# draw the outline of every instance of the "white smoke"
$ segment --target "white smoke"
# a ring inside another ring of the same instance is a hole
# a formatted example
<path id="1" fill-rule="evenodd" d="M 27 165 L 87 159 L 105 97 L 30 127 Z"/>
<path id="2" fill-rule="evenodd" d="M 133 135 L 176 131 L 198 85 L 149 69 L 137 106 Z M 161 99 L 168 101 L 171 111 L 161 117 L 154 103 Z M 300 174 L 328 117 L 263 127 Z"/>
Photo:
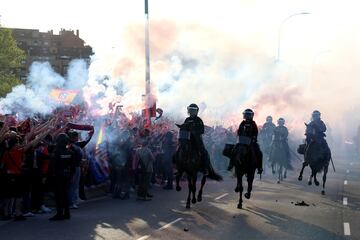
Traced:
<path id="1" fill-rule="evenodd" d="M 88 70 L 86 63 L 82 60 L 75 60 L 70 63 L 67 78 L 63 77 L 54 71 L 48 62 L 35 62 L 31 65 L 27 79 L 25 84 L 14 87 L 12 91 L 4 98 L 0 99 L 0 114 L 17 114 L 20 119 L 33 116 L 36 114 L 40 114 L 44 115 L 49 114 L 57 107 L 61 106 L 62 104 L 51 97 L 52 91 L 56 89 L 70 90 L 71 89 L 82 89 L 87 81 Z"/>

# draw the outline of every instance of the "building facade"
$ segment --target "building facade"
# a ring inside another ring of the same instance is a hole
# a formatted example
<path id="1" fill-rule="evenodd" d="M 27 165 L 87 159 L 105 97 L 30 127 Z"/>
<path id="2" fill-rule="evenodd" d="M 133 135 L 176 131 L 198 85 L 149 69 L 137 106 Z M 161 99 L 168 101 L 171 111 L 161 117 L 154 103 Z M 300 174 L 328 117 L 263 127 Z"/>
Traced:
<path id="1" fill-rule="evenodd" d="M 24 29 L 12 28 L 12 34 L 18 45 L 18 47 L 25 51 L 27 57 L 23 64 L 20 74 L 20 78 L 24 80 L 28 74 L 28 70 L 32 63 L 36 61 L 44 62 L 45 61 L 49 62 L 55 71 L 63 76 L 66 74 L 70 61 L 74 59 L 83 59 L 89 63 L 90 61 L 90 57 L 93 53 L 91 47 L 85 44 L 84 40 L 79 37 L 79 30 L 74 31 L 70 30 L 61 29 L 58 35 L 54 34 L 52 30 L 47 32 L 41 32 L 35 29 Z"/>

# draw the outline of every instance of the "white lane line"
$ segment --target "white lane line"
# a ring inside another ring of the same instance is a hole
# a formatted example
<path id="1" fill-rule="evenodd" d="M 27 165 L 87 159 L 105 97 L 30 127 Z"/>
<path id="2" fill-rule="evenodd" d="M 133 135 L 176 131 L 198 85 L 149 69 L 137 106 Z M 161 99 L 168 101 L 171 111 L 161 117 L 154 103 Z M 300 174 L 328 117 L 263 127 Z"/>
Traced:
<path id="1" fill-rule="evenodd" d="M 216 198 L 215 199 L 215 200 L 219 200 L 224 197 L 228 195 L 228 193 L 224 193 L 226 194 L 223 194 L 219 196 Z"/>
<path id="2" fill-rule="evenodd" d="M 146 235 L 137 239 L 138 240 L 145 240 L 149 238 L 150 236 L 151 235 Z"/>
<path id="3" fill-rule="evenodd" d="M 346 180 L 344 180 L 344 185 L 348 185 L 348 181 Z"/>
<path id="4" fill-rule="evenodd" d="M 182 219 L 183 221 L 183 218 L 179 218 L 157 229 L 159 231 L 163 230 L 169 227 L 177 222 L 181 221 Z M 150 235 L 145 235 L 141 237 L 136 240 L 145 240 L 151 237 Z"/>
<path id="5" fill-rule="evenodd" d="M 343 205 L 346 205 L 344 206 L 348 205 L 348 199 L 349 198 L 345 197 L 343 199 Z"/>
<path id="6" fill-rule="evenodd" d="M 348 169 L 347 168 L 346 173 L 350 173 L 350 170 Z"/>
<path id="7" fill-rule="evenodd" d="M 169 227 L 177 222 L 181 221 L 183 218 L 179 218 L 165 225 L 158 229 L 159 231 L 160 229 L 160 231 Z"/>
<path id="8" fill-rule="evenodd" d="M 350 224 L 348 222 L 344 222 L 344 235 L 346 236 L 350 236 L 351 235 L 350 228 Z"/>

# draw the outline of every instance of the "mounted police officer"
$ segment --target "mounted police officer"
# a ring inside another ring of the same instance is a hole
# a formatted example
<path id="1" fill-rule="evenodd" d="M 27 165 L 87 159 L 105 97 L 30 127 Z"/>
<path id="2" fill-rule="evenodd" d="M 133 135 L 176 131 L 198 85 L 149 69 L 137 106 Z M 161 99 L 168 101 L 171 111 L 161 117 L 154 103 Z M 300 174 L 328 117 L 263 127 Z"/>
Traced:
<path id="1" fill-rule="evenodd" d="M 267 116 L 266 121 L 263 126 L 260 132 L 260 134 L 263 138 L 268 139 L 271 141 L 272 136 L 274 131 L 276 127 L 277 126 L 273 123 L 273 119 L 272 116 Z"/>
<path id="2" fill-rule="evenodd" d="M 266 161 L 269 157 L 272 141 L 273 136 L 276 126 L 273 122 L 273 120 L 272 116 L 267 116 L 266 121 L 263 125 L 260 131 L 259 136 L 259 143 L 262 151 L 265 156 Z"/>
<path id="3" fill-rule="evenodd" d="M 258 132 L 258 128 L 256 122 L 253 120 L 254 114 L 253 110 L 249 109 L 246 109 L 243 113 L 243 120 L 240 125 L 237 132 L 239 139 L 239 143 L 241 144 L 245 144 L 249 145 L 252 151 L 253 158 L 256 162 L 256 166 L 258 170 L 258 174 L 261 174 L 263 172 L 262 163 L 262 153 L 259 146 L 257 142 Z M 231 170 L 233 167 L 233 161 L 232 163 L 231 160 L 229 165 L 228 170 Z M 244 143 L 242 139 L 246 140 L 249 139 L 249 142 Z"/>
<path id="4" fill-rule="evenodd" d="M 285 119 L 283 118 L 279 118 L 277 122 L 278 124 L 278 125 L 274 130 L 273 137 L 273 141 L 287 142 L 288 138 L 288 130 L 286 126 L 285 125 Z"/>
<path id="5" fill-rule="evenodd" d="M 306 138 L 306 143 L 308 144 L 312 141 L 325 141 L 326 134 L 325 133 L 327 129 L 325 124 L 321 119 L 321 114 L 318 110 L 314 110 L 316 111 L 313 111 L 311 121 L 310 123 L 306 125 L 307 127 L 306 134 L 305 132 Z"/>
<path id="6" fill-rule="evenodd" d="M 186 118 L 184 124 L 188 125 L 190 130 L 191 134 L 190 140 L 193 145 L 199 152 L 204 165 L 203 167 L 205 173 L 208 173 L 208 170 L 213 168 L 211 167 L 209 155 L 205 147 L 202 139 L 202 135 L 203 135 L 205 131 L 204 124 L 201 118 L 199 117 L 198 116 L 199 108 L 196 104 L 192 103 L 187 108 L 187 110 L 189 117 Z"/>
<path id="7" fill-rule="evenodd" d="M 275 171 L 274 167 L 275 161 L 280 161 L 286 163 L 285 168 L 288 169 L 292 169 L 291 165 L 290 164 L 290 150 L 288 144 L 288 130 L 286 126 L 285 125 L 285 119 L 283 118 L 279 118 L 277 122 L 278 126 L 274 129 L 270 155 L 270 159 L 273 173 L 274 175 Z"/>
<path id="8" fill-rule="evenodd" d="M 316 143 L 320 145 L 319 151 L 328 151 L 329 148 L 327 143 L 325 139 L 326 135 L 325 133 L 327 129 L 325 124 L 321 119 L 321 114 L 318 110 L 314 110 L 316 111 L 313 111 L 310 123 L 306 124 L 305 122 L 306 127 L 305 136 L 306 136 L 305 141 L 305 143 L 300 145 L 298 149 L 298 153 L 304 155 L 306 150 L 311 144 Z M 303 168 L 309 164 L 305 159 L 303 163 Z M 301 176 L 302 174 L 302 170 L 300 174 Z"/>

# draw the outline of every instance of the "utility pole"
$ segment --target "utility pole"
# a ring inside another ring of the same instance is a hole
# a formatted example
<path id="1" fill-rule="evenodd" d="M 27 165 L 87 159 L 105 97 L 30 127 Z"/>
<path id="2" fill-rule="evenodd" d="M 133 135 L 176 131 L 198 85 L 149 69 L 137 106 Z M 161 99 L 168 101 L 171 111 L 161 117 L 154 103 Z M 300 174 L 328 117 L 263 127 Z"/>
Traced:
<path id="1" fill-rule="evenodd" d="M 145 94 L 144 98 L 145 104 L 145 110 L 143 111 L 143 115 L 145 118 L 146 122 L 146 126 L 150 126 L 151 124 L 151 117 L 156 116 L 155 109 L 156 111 L 156 103 L 154 98 L 151 93 L 150 72 L 150 55 L 149 34 L 149 9 L 148 0 L 145 0 Z"/>
<path id="2" fill-rule="evenodd" d="M 149 15 L 148 0 L 145 0 L 145 55 L 146 71 L 145 82 L 146 80 L 145 93 L 146 95 L 150 95 L 151 94 L 150 83 L 150 55 L 149 36 Z"/>

